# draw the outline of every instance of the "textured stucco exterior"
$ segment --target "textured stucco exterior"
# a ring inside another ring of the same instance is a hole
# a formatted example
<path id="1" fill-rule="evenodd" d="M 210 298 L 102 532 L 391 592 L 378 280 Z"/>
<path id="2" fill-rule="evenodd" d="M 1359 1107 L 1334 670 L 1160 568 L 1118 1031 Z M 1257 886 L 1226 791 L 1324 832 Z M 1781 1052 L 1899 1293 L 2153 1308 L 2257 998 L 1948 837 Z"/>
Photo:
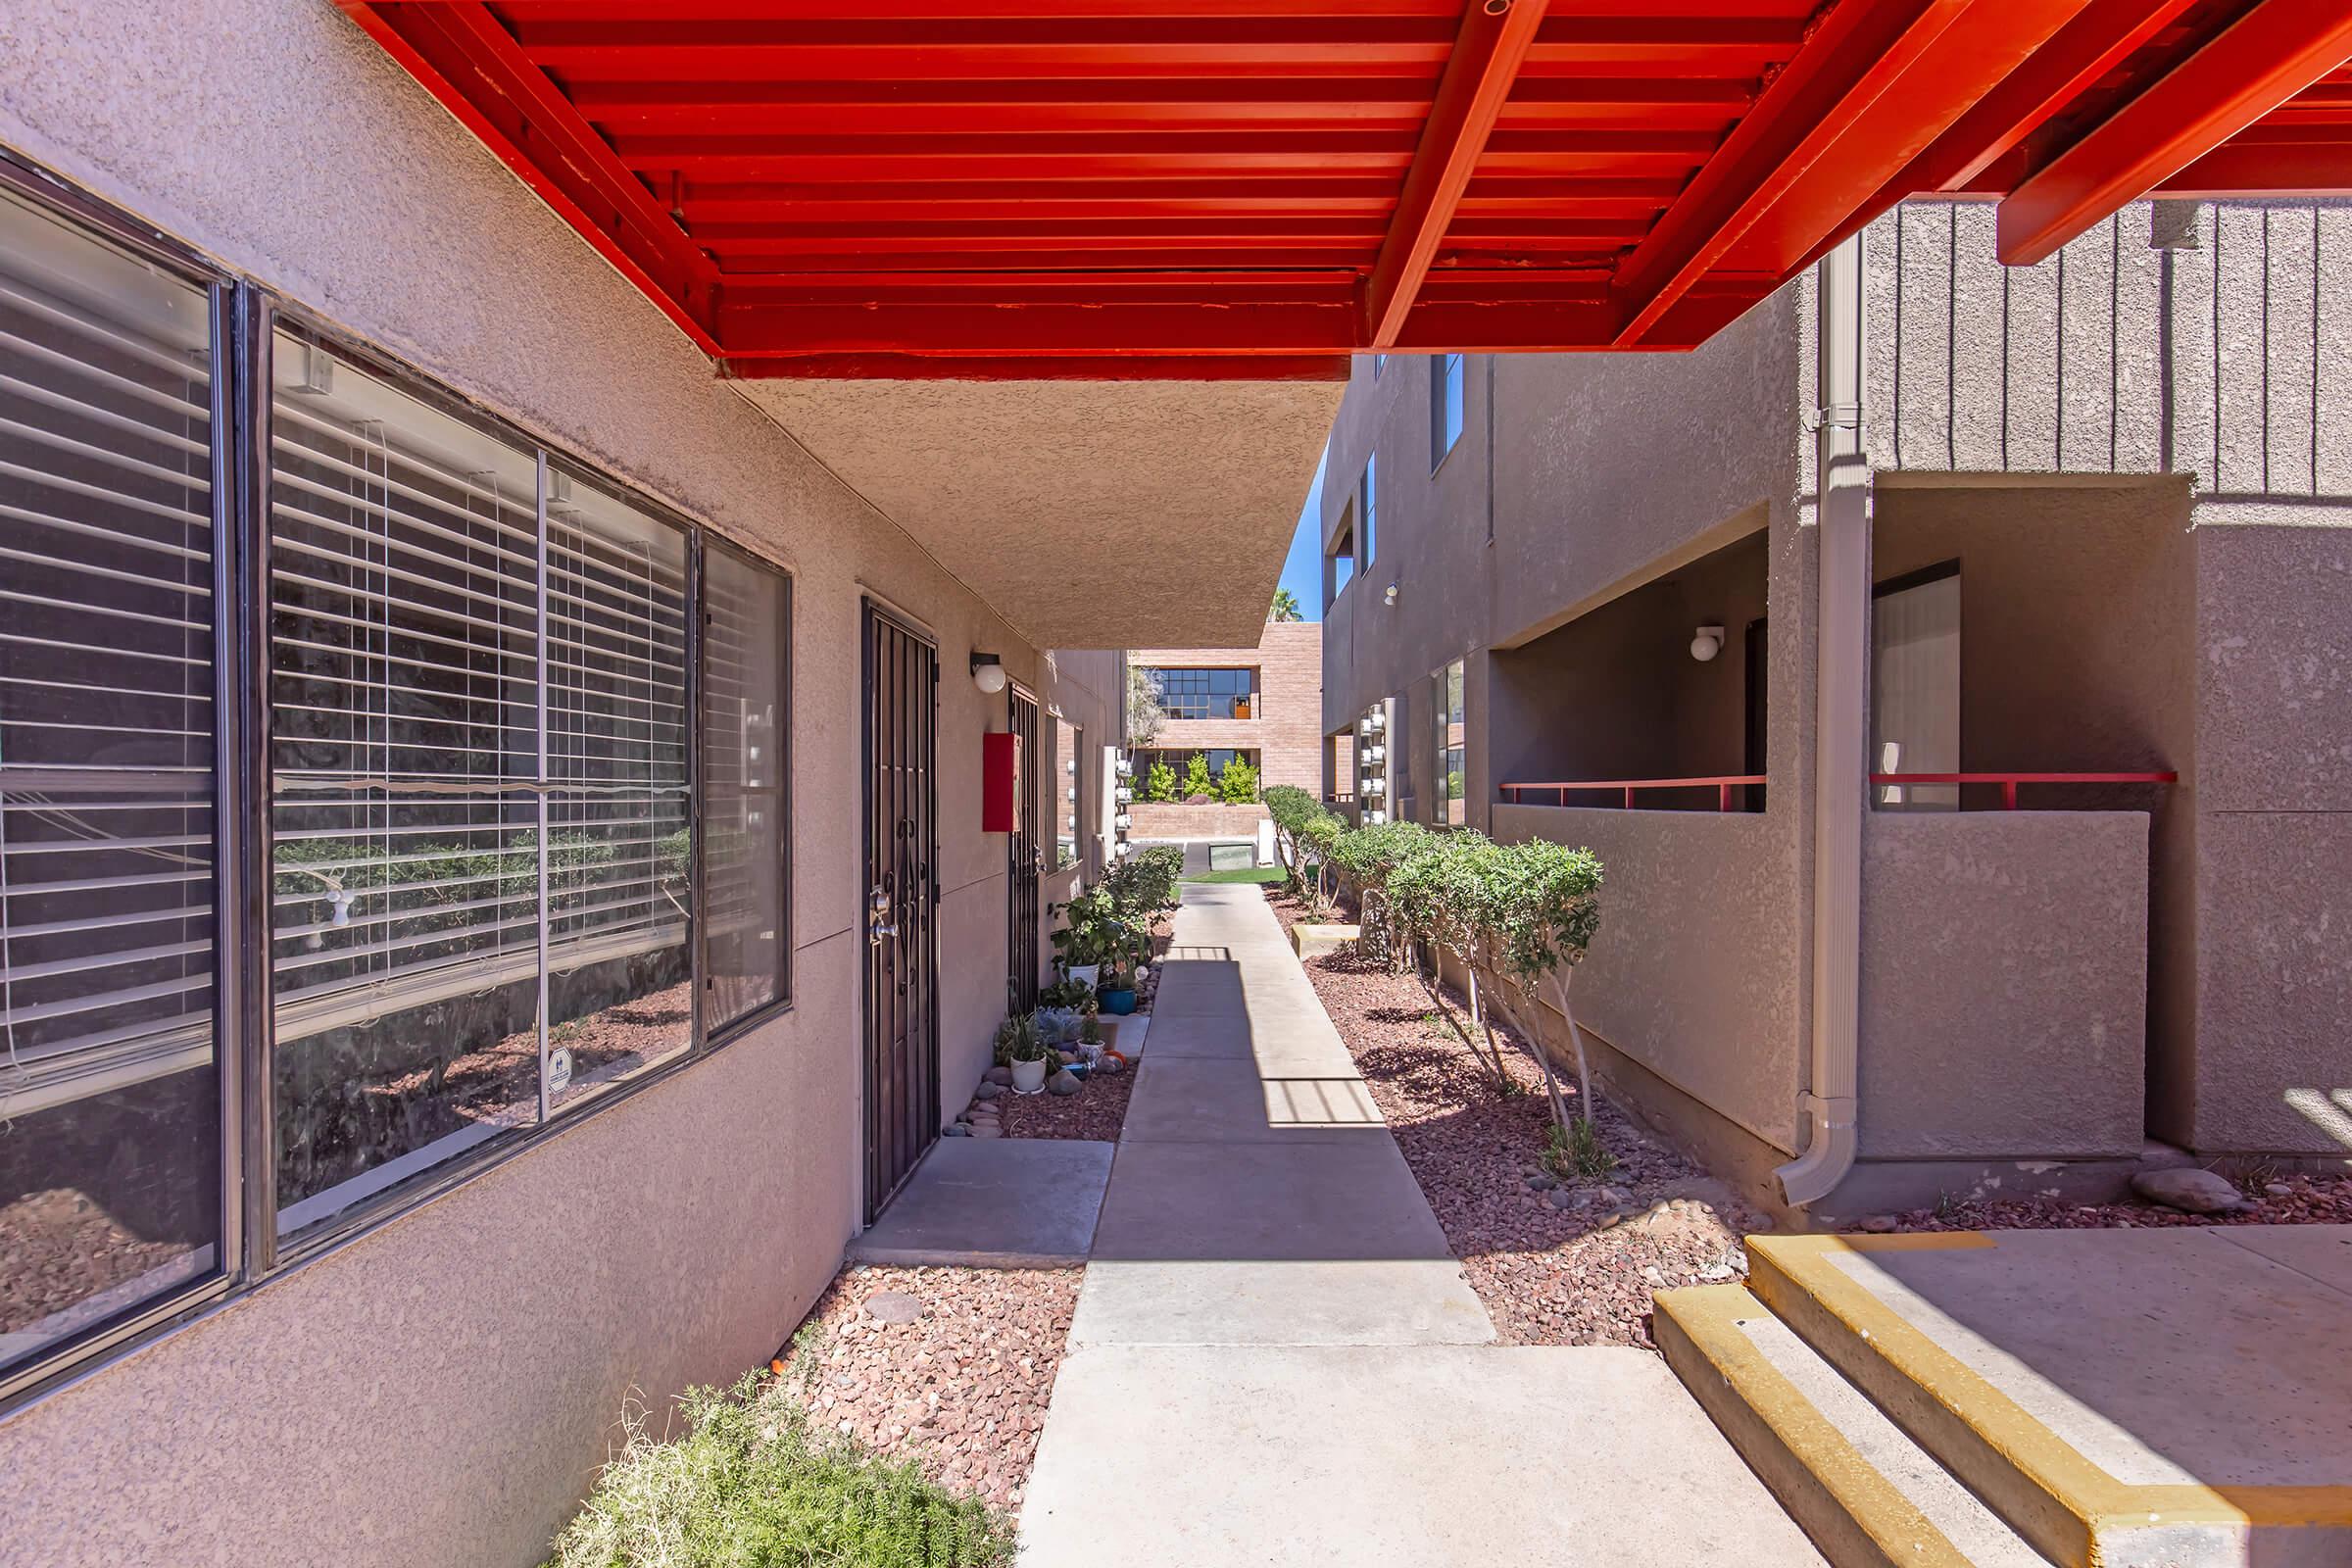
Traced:
<path id="1" fill-rule="evenodd" d="M 1860 1140 L 1870 1158 L 2121 1158 L 2135 1155 L 2141 1144 L 2148 902 L 2147 818 L 2133 811 L 1873 812 L 1864 822 Z"/>
<path id="2" fill-rule="evenodd" d="M 0 1558 L 51 1568 L 130 1564 L 533 1564 L 608 1451 L 625 1396 L 660 1406 L 688 1383 L 723 1381 L 766 1360 L 836 1267 L 860 1211 L 858 613 L 869 593 L 920 619 L 939 639 L 943 1114 L 979 1072 L 1005 996 L 1005 842 L 977 824 L 980 734 L 1004 715 L 963 676 L 967 651 L 985 647 L 1046 695 L 1058 689 L 1036 648 L 918 540 L 846 485 L 707 364 L 663 318 L 332 7 L 318 0 L 190 0 L 162 22 L 152 7 L 100 0 L 0 11 L 0 141 L 560 445 L 654 493 L 793 572 L 793 1009 L 744 1039 L 546 1138 L 462 1186 L 0 1417 Z M 1098 691 L 1091 734 L 1113 740 L 1115 677 Z M 1055 563 L 1026 542 L 1006 563 L 1043 575 Z"/>
<path id="3" fill-rule="evenodd" d="M 1341 387 L 1321 382 L 755 382 L 740 385 L 858 492 L 914 533 L 945 566 L 1038 643 L 1111 650 L 1141 640 L 1230 645 L 1247 640 L 1270 597 Z"/>
<path id="4" fill-rule="evenodd" d="M 2118 1171 L 2147 1131 L 2206 1154 L 2352 1151 L 2352 966 L 2342 957 L 2352 670 L 2352 203 L 2207 206 L 2195 250 L 2150 250 L 2147 207 L 2135 205 L 2034 270 L 1998 267 L 1988 206 L 1912 204 L 1865 235 L 1865 450 L 1876 470 L 1873 582 L 1957 559 L 1963 578 L 1962 766 L 1978 770 L 2178 771 L 2179 783 L 2034 793 L 2016 818 L 1869 819 L 1864 914 L 1862 1172 L 1829 1205 L 1933 1200 L 1940 1176 L 2055 1158 Z M 1359 364 L 1333 432 L 1323 498 L 1326 547 L 1348 522 L 1367 453 L 1379 453 L 1379 553 L 1327 611 L 1325 731 L 1336 734 L 1377 701 L 1395 703 L 1391 768 L 1400 813 L 1429 818 L 1431 671 L 1465 657 L 1470 823 L 1592 846 L 1608 866 L 1603 933 L 1575 985 L 1621 1089 L 1717 1162 L 1752 1176 L 1761 1151 L 1794 1147 L 1809 1054 L 1816 584 L 1810 498 L 1813 288 L 1804 278 L 1689 358 L 1471 358 L 1462 441 L 1429 473 L 1429 366 L 1416 358 Z M 1496 805 L 1501 784 L 1539 779 L 1711 775 L 1758 770 L 1728 707 L 1746 682 L 1742 620 L 1761 618 L 1764 809 L 1728 824 L 1705 813 Z M 1917 923 L 1942 902 L 2001 920 L 1996 931 L 1932 921 L 1943 944 L 1922 953 Z M 1704 666 L 1676 652 L 1702 622 L 1727 626 L 1725 653 Z M 1954 973 L 1974 967 L 1997 986 L 1973 1014 Z M 2065 820 L 2079 829 L 2043 858 L 2031 846 Z"/>

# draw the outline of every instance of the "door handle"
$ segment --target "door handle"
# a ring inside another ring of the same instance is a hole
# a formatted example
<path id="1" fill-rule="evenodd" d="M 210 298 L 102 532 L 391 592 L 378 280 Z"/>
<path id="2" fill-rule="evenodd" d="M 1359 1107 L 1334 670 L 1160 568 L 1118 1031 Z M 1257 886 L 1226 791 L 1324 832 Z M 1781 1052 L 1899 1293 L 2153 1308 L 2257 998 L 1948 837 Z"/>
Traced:
<path id="1" fill-rule="evenodd" d="M 871 923 L 869 927 L 869 945 L 879 946 L 887 939 L 894 937 L 898 934 L 898 928 L 895 923 Z"/>

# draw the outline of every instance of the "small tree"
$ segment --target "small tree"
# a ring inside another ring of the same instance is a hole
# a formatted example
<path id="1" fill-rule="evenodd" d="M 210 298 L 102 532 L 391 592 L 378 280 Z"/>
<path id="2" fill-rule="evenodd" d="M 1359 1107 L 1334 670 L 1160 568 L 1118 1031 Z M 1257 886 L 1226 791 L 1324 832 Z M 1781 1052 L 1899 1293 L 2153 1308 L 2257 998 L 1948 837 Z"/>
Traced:
<path id="1" fill-rule="evenodd" d="M 1330 911 L 1331 899 L 1326 879 L 1334 846 L 1348 825 L 1339 815 L 1317 806 L 1298 830 L 1297 837 L 1300 854 L 1312 857 L 1314 877 L 1310 902 L 1310 915 L 1317 920 L 1326 917 Z"/>
<path id="2" fill-rule="evenodd" d="M 1219 798 L 1226 804 L 1250 804 L 1257 801 L 1259 793 L 1259 773 L 1255 766 L 1237 757 L 1223 770 L 1219 776 L 1217 785 Z"/>
<path id="3" fill-rule="evenodd" d="M 1568 1120 L 1547 1054 L 1537 1045 L 1557 1122 L 1566 1141 L 1596 1145 L 1592 1085 L 1587 1054 L 1573 1017 L 1568 992 L 1574 967 L 1582 960 L 1598 928 L 1602 865 L 1590 849 L 1572 849 L 1540 839 L 1513 846 L 1509 877 L 1488 918 L 1497 967 L 1533 999 L 1546 975 L 1556 983 L 1558 1005 L 1567 1024 L 1579 1074 L 1581 1130 Z"/>
<path id="4" fill-rule="evenodd" d="M 1341 873 L 1356 887 L 1361 933 L 1358 950 L 1379 956 L 1393 967 L 1396 962 L 1403 934 L 1391 919 L 1386 904 L 1385 886 L 1395 869 L 1412 856 L 1424 850 L 1433 835 L 1424 825 L 1408 821 L 1395 821 L 1340 833 L 1333 848 L 1333 859 Z"/>
<path id="5" fill-rule="evenodd" d="M 1189 759 L 1182 788 L 1182 796 L 1187 802 L 1197 797 L 1214 797 L 1215 787 L 1204 754 L 1196 753 Z"/>
<path id="6" fill-rule="evenodd" d="M 1146 747 L 1158 737 L 1165 721 L 1160 681 L 1156 670 L 1132 664 L 1127 667 L 1125 702 L 1125 740 L 1130 747 Z"/>
<path id="7" fill-rule="evenodd" d="M 1148 766 L 1144 795 L 1148 802 L 1162 804 L 1172 803 L 1177 799 L 1176 776 L 1172 767 L 1163 760 L 1155 760 Z"/>
<path id="8" fill-rule="evenodd" d="M 1295 595 L 1289 589 L 1277 589 L 1272 598 L 1267 618 L 1271 622 L 1298 622 L 1303 619 L 1302 611 Z"/>

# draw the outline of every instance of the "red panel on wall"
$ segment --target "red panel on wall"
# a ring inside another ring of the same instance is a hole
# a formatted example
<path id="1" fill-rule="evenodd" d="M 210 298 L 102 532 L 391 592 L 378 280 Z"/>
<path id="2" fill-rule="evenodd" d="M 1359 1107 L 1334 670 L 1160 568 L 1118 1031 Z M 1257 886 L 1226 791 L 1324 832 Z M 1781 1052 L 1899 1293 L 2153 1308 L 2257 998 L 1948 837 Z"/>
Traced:
<path id="1" fill-rule="evenodd" d="M 1011 833 L 1016 827 L 1018 761 L 1018 736 L 1008 732 L 997 732 L 983 735 L 982 810 L 982 831 L 994 833 Z"/>

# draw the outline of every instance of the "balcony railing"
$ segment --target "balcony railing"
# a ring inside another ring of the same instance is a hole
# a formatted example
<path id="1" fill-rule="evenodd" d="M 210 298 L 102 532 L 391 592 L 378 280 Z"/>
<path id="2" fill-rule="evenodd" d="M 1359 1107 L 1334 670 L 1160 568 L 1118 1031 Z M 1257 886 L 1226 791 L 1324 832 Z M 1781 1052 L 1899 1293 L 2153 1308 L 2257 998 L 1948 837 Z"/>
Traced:
<path id="1" fill-rule="evenodd" d="M 1570 793 L 1620 793 L 1624 808 L 1633 809 L 1637 792 L 1714 788 L 1717 793 L 1717 810 L 1731 811 L 1733 788 L 1766 783 L 1764 774 L 1626 780 L 1550 781 L 1501 784 L 1499 788 L 1505 804 L 1543 804 L 1528 801 L 1524 792 L 1556 792 L 1558 806 L 1568 806 Z"/>
<path id="2" fill-rule="evenodd" d="M 2002 787 L 2002 809 L 2019 809 L 2018 789 L 2021 784 L 2085 785 L 2090 784 L 2176 784 L 2177 771 L 2120 772 L 2086 772 L 2047 771 L 2043 772 L 1914 772 L 1871 773 L 1868 781 L 1874 786 L 1996 784 Z"/>
<path id="3" fill-rule="evenodd" d="M 1973 772 L 1873 772 L 1867 776 L 1872 786 L 1996 784 L 2001 787 L 2003 809 L 2017 810 L 2020 785 L 2174 784 L 2179 778 L 2175 771 L 1981 771 Z M 1503 804 L 1545 804 L 1529 798 L 1531 792 L 1555 794 L 1557 806 L 1567 807 L 1572 794 L 1619 794 L 1623 809 L 1635 808 L 1637 792 L 1714 789 L 1717 811 L 1732 811 L 1734 788 L 1766 784 L 1765 774 L 1624 780 L 1542 781 L 1503 783 L 1498 788 Z"/>

